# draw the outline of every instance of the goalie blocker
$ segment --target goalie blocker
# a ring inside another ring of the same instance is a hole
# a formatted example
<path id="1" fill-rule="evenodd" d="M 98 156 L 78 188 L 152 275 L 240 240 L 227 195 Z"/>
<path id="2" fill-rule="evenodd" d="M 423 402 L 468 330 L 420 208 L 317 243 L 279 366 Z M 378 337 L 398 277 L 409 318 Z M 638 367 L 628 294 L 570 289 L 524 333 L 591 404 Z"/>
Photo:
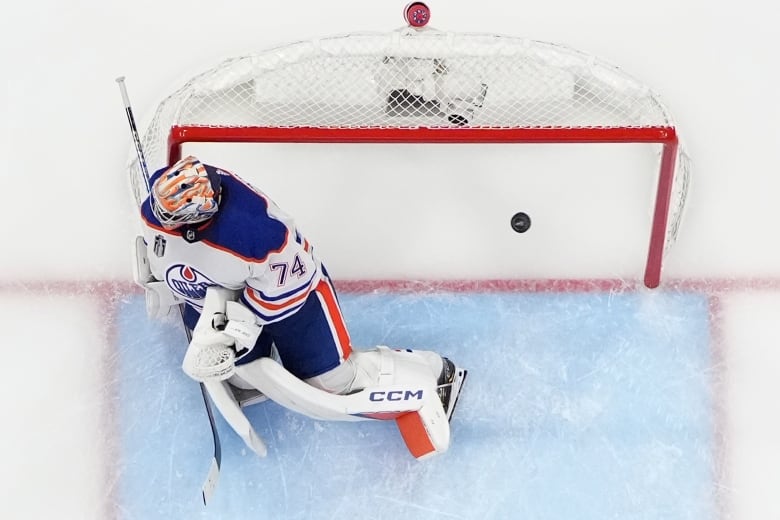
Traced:
<path id="1" fill-rule="evenodd" d="M 228 382 L 240 388 L 253 387 L 282 406 L 317 420 L 352 421 L 372 419 L 395 420 L 406 445 L 414 457 L 422 459 L 447 450 L 450 443 L 449 422 L 467 372 L 432 351 L 395 350 L 382 346 L 368 350 L 354 350 L 347 360 L 334 369 L 305 381 L 298 379 L 271 357 L 261 357 L 247 363 L 235 365 L 237 348 L 240 353 L 259 336 L 261 327 L 253 322 L 250 311 L 231 299 L 231 291 L 213 287 L 208 289 L 202 314 L 196 326 L 182 366 L 184 371 L 194 379 L 204 383 L 215 404 L 225 419 L 255 453 L 264 457 L 266 450 L 265 445 L 250 424 L 233 395 L 225 390 Z"/>

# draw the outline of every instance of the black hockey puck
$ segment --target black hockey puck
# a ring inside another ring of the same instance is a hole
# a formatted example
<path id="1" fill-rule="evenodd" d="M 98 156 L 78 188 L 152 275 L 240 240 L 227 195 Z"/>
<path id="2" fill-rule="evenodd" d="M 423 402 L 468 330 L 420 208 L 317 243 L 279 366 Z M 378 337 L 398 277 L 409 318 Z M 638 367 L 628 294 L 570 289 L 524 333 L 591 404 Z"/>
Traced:
<path id="1" fill-rule="evenodd" d="M 523 233 L 527 231 L 530 227 L 531 223 L 531 219 L 526 213 L 522 212 L 518 212 L 511 217 L 510 224 L 513 230 L 518 233 Z"/>

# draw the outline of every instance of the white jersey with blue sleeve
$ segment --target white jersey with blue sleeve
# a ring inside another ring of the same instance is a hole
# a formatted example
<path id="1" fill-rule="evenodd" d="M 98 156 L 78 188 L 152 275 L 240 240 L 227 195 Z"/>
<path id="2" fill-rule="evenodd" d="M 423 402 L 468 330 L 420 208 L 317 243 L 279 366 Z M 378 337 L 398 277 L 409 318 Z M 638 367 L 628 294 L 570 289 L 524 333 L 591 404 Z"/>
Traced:
<path id="1" fill-rule="evenodd" d="M 221 189 L 218 212 L 205 223 L 184 226 L 171 230 L 164 229 L 151 210 L 148 198 L 141 207 L 147 253 L 151 270 L 156 279 L 164 281 L 175 295 L 200 311 L 208 286 L 219 286 L 241 292 L 240 300 L 256 314 L 259 324 L 273 323 L 295 313 L 322 279 L 322 267 L 310 244 L 296 228 L 292 218 L 286 214 L 265 194 L 228 172 L 206 165 L 221 177 Z"/>

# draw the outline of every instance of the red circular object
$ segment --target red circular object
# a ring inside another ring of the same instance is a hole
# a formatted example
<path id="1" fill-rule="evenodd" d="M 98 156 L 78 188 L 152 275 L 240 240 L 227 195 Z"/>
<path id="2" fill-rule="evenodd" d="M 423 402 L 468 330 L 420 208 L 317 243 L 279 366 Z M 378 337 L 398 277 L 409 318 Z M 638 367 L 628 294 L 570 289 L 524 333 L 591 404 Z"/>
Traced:
<path id="1" fill-rule="evenodd" d="M 411 27 L 423 27 L 430 21 L 430 9 L 424 2 L 412 2 L 404 9 L 404 19 Z"/>

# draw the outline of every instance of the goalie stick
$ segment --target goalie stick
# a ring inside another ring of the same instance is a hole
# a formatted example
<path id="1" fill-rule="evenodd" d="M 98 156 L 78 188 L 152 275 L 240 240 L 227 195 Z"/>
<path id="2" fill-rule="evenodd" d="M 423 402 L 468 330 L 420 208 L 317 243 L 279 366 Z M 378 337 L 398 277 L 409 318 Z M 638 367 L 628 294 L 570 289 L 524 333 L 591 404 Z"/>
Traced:
<path id="1" fill-rule="evenodd" d="M 206 410 L 211 430 L 213 442 L 213 455 L 206 479 L 201 489 L 202 498 L 204 505 L 207 505 L 216 487 L 218 481 L 221 464 L 221 442 L 219 436 L 209 395 L 204 383 L 199 383 L 199 385 Z M 183 326 L 189 343 L 192 338 L 192 331 L 188 328 L 184 322 L 183 307 L 184 304 L 180 304 L 179 308 Z"/>
<path id="2" fill-rule="evenodd" d="M 206 479 L 201 489 L 204 506 L 208 503 L 216 487 L 221 466 L 221 444 L 209 396 L 204 384 L 200 383 L 200 387 L 210 426 L 213 440 L 213 455 Z M 144 178 L 147 195 L 150 191 L 150 175 L 137 129 L 125 83 L 125 76 L 116 77 L 122 98 L 140 168 Z M 182 321 L 188 342 L 191 341 L 191 332 L 183 322 L 183 309 L 182 304 L 178 307 L 182 315 Z"/>

